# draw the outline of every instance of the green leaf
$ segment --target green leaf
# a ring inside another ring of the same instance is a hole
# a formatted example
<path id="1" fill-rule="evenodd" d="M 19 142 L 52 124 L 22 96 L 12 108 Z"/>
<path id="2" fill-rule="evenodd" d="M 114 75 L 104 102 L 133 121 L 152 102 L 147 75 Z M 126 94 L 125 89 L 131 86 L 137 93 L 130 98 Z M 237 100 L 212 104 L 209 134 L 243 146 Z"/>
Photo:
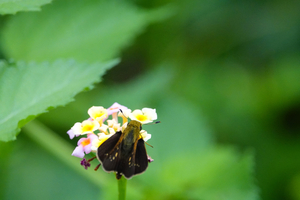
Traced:
<path id="1" fill-rule="evenodd" d="M 55 60 L 59 58 L 64 58 L 66 59 L 73 58 L 79 61 L 90 62 L 109 60 L 117 56 L 122 48 L 129 45 L 137 34 L 141 33 L 150 22 L 159 20 L 164 18 L 164 13 L 169 14 L 166 9 L 158 9 L 157 12 L 144 10 L 124 1 L 106 1 L 102 0 L 98 1 L 90 0 L 65 0 L 63 1 L 56 1 L 52 4 L 44 7 L 42 12 L 36 13 L 21 13 L 11 18 L 4 29 L 3 40 L 3 51 L 6 56 L 18 60 L 34 61 Z"/>
<path id="2" fill-rule="evenodd" d="M 0 14 L 15 14 L 16 12 L 23 11 L 38 11 L 40 10 L 40 6 L 51 2 L 51 0 L 0 0 Z"/>
<path id="3" fill-rule="evenodd" d="M 98 63 L 90 64 L 78 63 L 73 60 L 63 61 L 65 60 L 58 60 L 51 63 L 47 62 L 39 63 L 32 62 L 28 63 L 24 62 L 20 62 L 9 64 L 2 62 L 0 64 L 0 140 L 5 141 L 13 140 L 22 126 L 39 114 L 45 112 L 49 109 L 58 106 L 64 105 L 73 100 L 73 97 L 78 93 L 84 89 L 91 89 L 93 84 L 100 81 L 100 76 L 104 74 L 106 70 L 118 63 L 116 59 L 107 63 Z"/>

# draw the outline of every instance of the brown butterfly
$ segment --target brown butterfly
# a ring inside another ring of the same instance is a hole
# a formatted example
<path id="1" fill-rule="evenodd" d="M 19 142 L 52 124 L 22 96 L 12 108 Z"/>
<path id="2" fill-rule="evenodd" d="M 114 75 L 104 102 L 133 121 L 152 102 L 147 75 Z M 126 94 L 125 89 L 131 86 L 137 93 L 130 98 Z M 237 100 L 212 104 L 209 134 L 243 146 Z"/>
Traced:
<path id="1" fill-rule="evenodd" d="M 142 125 L 139 121 L 131 120 L 128 124 L 124 131 L 119 131 L 109 138 L 102 144 L 98 147 L 96 155 L 101 164 L 103 169 L 108 172 L 116 172 L 116 178 L 119 179 L 123 176 L 128 179 L 135 175 L 143 173 L 147 169 L 148 165 L 148 158 L 145 146 L 145 143 L 141 136 L 140 132 L 142 129 Z"/>

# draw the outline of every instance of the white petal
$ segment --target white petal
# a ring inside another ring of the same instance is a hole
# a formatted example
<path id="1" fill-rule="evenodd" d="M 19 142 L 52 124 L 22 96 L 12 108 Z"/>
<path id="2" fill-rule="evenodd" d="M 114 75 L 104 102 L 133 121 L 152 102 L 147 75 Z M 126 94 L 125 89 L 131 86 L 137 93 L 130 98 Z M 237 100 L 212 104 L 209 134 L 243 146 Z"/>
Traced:
<path id="1" fill-rule="evenodd" d="M 144 114 L 145 115 L 149 117 L 147 118 L 150 118 L 152 120 L 156 120 L 157 118 L 157 116 L 156 109 L 147 108 L 143 108 L 142 111 Z"/>
<path id="2" fill-rule="evenodd" d="M 73 132 L 75 136 L 77 136 L 81 135 L 81 131 L 82 133 L 81 128 L 81 123 L 78 122 L 74 124 L 74 125 L 71 129 Z"/>

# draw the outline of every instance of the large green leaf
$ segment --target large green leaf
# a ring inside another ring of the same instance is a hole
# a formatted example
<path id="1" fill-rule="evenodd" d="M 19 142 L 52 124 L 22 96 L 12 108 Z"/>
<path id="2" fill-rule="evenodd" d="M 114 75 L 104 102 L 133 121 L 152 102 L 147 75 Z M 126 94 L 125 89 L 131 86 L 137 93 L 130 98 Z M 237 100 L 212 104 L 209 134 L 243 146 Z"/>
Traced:
<path id="1" fill-rule="evenodd" d="M 19 60 L 33 61 L 55 60 L 59 58 L 73 58 L 79 61 L 102 61 L 114 58 L 120 51 L 125 46 L 129 45 L 136 35 L 141 32 L 151 21 L 155 21 L 165 16 L 165 9 L 150 11 L 142 10 L 127 2 L 121 1 L 107 1 L 101 0 L 97 1 L 91 0 L 65 0 L 63 1 L 56 1 L 52 4 L 44 7 L 42 12 L 36 13 L 21 13 L 11 18 L 8 22 L 3 35 L 3 50 L 7 57 Z"/>
<path id="2" fill-rule="evenodd" d="M 30 62 L 32 63 L 20 62 L 9 64 L 2 62 L 0 66 L 0 140 L 5 141 L 13 140 L 24 124 L 32 119 L 37 115 L 46 111 L 50 107 L 54 107 L 67 104 L 68 102 L 72 101 L 74 96 L 85 88 L 91 88 L 93 83 L 100 81 L 100 75 L 103 75 L 105 71 L 116 64 L 116 60 L 103 64 L 99 63 L 89 64 L 78 63 L 73 60 L 64 61 L 62 60 L 58 60 L 52 63 L 46 62 L 40 63 Z"/>
<path id="3" fill-rule="evenodd" d="M 0 14 L 14 14 L 19 11 L 39 11 L 41 6 L 43 5 L 51 2 L 51 0 L 0 0 Z"/>

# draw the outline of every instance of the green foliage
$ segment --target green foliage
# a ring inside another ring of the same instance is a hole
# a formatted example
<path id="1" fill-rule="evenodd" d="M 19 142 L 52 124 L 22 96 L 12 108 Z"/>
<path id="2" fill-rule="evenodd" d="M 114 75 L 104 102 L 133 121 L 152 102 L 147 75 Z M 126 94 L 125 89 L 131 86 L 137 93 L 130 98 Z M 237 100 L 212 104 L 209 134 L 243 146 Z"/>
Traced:
<path id="1" fill-rule="evenodd" d="M 277 200 L 299 200 L 300 182 L 300 161 L 298 157 L 300 149 L 300 110 L 299 31 L 300 23 L 299 1 L 221 1 L 211 0 L 197 1 L 193 0 L 183 1 L 155 1 L 56 0 L 51 4 L 43 6 L 40 12 L 19 12 L 14 15 L 0 16 L 0 57 L 7 60 L 13 58 L 16 62 L 1 62 L 0 70 L 0 139 L 11 140 L 22 125 L 24 132 L 16 141 L 0 144 L 0 199 L 80 199 L 84 198 L 117 199 L 117 182 L 112 174 L 107 174 L 100 169 L 96 173 L 91 169 L 86 171 L 79 165 L 80 159 L 70 156 L 77 142 L 71 141 L 66 133 L 74 123 L 87 119 L 87 109 L 94 105 L 109 107 L 114 101 L 132 108 L 152 107 L 157 109 L 160 124 L 143 127 L 153 136 L 149 142 L 154 148 L 147 147 L 147 152 L 154 160 L 144 174 L 135 177 L 127 182 L 127 199 L 195 199 L 212 200 L 216 199 Z M 0 13 L 7 14 L 19 11 L 34 10 L 49 1 L 29 1 L 23 1 L 22 8 L 13 3 L 21 1 L 6 1 L 9 8 L 0 1 Z M 104 71 L 110 67 L 100 63 L 112 60 L 120 54 L 123 60 L 103 77 L 103 82 L 90 91 L 78 94 L 82 90 L 91 88 L 94 83 L 99 81 Z M 92 169 L 99 163 L 93 160 Z M 77 93 L 76 101 L 69 103 Z M 35 119 L 38 114 L 38 119 L 26 124 L 30 120 Z"/>
<path id="2" fill-rule="evenodd" d="M 108 63 L 96 63 L 92 64 L 78 63 L 73 60 L 66 61 L 58 60 L 51 63 L 47 62 L 39 63 L 28 63 L 25 62 L 9 63 L 2 62 L 0 66 L 0 100 L 2 104 L 0 110 L 0 140 L 5 141 L 14 140 L 21 127 L 37 115 L 44 112 L 51 107 L 52 108 L 66 104 L 71 101 L 76 94 L 86 88 L 92 89 L 92 84 L 101 80 L 99 76 L 104 74 L 106 70 L 114 66 L 117 62 L 116 60 Z"/>
<path id="3" fill-rule="evenodd" d="M 165 162 L 161 170 L 157 175 L 157 184 L 149 187 L 147 191 L 145 191 L 145 199 L 150 199 L 159 197 L 161 199 L 183 199 L 228 200 L 240 200 L 238 199 L 251 200 L 258 199 L 257 188 L 252 184 L 253 180 L 252 175 L 253 159 L 251 153 L 240 156 L 237 152 L 230 148 L 212 148 L 202 152 L 196 151 L 185 151 Z"/>
<path id="4" fill-rule="evenodd" d="M 22 13 L 11 18 L 3 32 L 3 45 L 4 54 L 9 58 L 19 59 L 29 61 L 42 61 L 46 60 L 51 61 L 61 58 L 69 59 L 72 58 L 77 60 L 86 62 L 105 61 L 119 55 L 121 49 L 129 45 L 133 40 L 135 35 L 141 33 L 150 22 L 156 21 L 164 17 L 164 10 L 159 10 L 156 12 L 144 10 L 126 2 L 113 0 L 114 1 L 93 1 L 95 0 L 81 1 L 65 0 L 63 1 L 56 1 L 51 5 L 45 6 L 42 12 Z M 157 17 L 152 17 L 153 13 Z"/>
<path id="5" fill-rule="evenodd" d="M 4 15 L 5 14 L 15 14 L 16 12 L 23 11 L 40 11 L 40 6 L 47 4 L 51 2 L 51 0 L 0 0 L 0 14 Z"/>

